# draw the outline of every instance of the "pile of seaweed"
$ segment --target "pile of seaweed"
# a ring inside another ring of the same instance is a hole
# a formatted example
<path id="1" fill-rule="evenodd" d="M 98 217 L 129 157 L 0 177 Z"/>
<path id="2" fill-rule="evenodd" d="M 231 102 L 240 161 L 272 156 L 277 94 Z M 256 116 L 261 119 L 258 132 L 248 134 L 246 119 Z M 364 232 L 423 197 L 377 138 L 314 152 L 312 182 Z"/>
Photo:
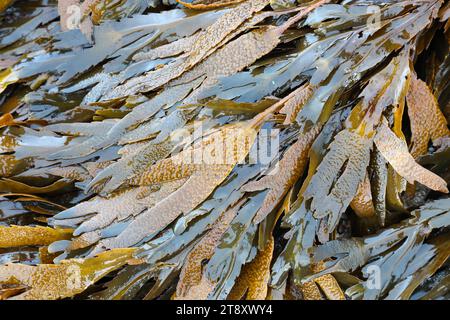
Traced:
<path id="1" fill-rule="evenodd" d="M 445 299 L 450 297 L 450 199 L 447 195 L 450 178 L 450 2 L 441 0 L 191 0 L 27 0 L 0 0 L 0 299 L 308 299 Z"/>

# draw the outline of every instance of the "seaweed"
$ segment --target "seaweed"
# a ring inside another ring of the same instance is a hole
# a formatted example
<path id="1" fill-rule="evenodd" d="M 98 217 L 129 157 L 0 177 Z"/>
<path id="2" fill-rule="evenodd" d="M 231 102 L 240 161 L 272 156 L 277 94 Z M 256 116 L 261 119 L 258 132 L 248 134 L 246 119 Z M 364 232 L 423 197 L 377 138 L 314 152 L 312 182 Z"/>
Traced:
<path id="1" fill-rule="evenodd" d="M 26 5 L 21 1 L 0 1 L 0 299 L 242 299 L 365 300 L 380 299 L 449 299 L 450 203 L 448 196 L 450 145 L 448 122 L 450 118 L 449 54 L 450 6 L 443 0 L 360 1 L 320 0 L 183 0 L 171 1 L 73 0 L 47 1 L 35 0 Z"/>

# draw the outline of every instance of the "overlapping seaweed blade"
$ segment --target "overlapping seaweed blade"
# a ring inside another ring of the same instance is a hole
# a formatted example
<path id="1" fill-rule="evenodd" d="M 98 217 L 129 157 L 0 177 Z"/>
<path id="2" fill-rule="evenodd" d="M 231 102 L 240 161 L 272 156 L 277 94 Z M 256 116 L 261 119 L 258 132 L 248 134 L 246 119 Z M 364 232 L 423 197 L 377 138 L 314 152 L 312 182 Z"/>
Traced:
<path id="1" fill-rule="evenodd" d="M 108 0 L 62 1 L 0 1 L 0 299 L 165 299 L 448 299 L 450 202 L 448 196 L 450 153 L 450 88 L 449 83 L 450 5 L 442 0 L 359 1 L 197 0 L 112 1 Z"/>

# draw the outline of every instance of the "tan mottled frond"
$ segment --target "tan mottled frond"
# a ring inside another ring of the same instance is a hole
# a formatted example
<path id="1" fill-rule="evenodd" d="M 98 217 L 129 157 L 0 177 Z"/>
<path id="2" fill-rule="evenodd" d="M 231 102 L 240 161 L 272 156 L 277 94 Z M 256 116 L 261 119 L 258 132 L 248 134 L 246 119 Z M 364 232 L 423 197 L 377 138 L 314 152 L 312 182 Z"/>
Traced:
<path id="1" fill-rule="evenodd" d="M 304 194 L 305 199 L 312 199 L 311 208 L 314 212 L 316 218 L 323 218 L 328 216 L 328 225 L 330 233 L 336 227 L 341 215 L 346 209 L 357 193 L 358 187 L 365 177 L 370 158 L 370 152 L 373 143 L 373 139 L 349 130 L 342 130 L 335 138 L 329 149 L 328 153 L 320 164 L 317 170 Z"/>
<path id="2" fill-rule="evenodd" d="M 204 138 L 190 146 L 181 152 L 167 159 L 160 160 L 148 169 L 140 178 L 139 185 L 150 185 L 156 183 L 180 179 L 188 177 L 199 171 L 221 172 L 229 170 L 245 158 L 256 137 L 257 131 L 246 123 L 238 123 L 233 125 L 224 126 L 219 130 L 206 133 Z"/>
<path id="3" fill-rule="evenodd" d="M 448 193 L 447 184 L 442 178 L 416 163 L 413 157 L 409 152 L 405 141 L 398 138 L 391 130 L 384 120 L 378 129 L 375 139 L 375 143 L 378 149 L 383 156 L 392 166 L 396 172 L 412 184 L 416 181 L 424 185 L 433 190 Z"/>
<path id="4" fill-rule="evenodd" d="M 350 204 L 351 207 L 358 216 L 362 218 L 366 218 L 371 217 L 375 215 L 375 210 L 372 199 L 372 195 L 370 181 L 369 177 L 366 175 L 364 181 L 359 185 L 357 193 L 355 197 Z"/>
<path id="5" fill-rule="evenodd" d="M 319 300 L 323 300 L 320 290 L 315 282 L 316 281 L 309 281 L 300 286 L 300 290 L 302 294 L 304 300 L 312 300 L 314 301 Z"/>
<path id="6" fill-rule="evenodd" d="M 25 246 L 45 246 L 59 240 L 70 239 L 73 229 L 55 229 L 47 227 L 35 226 L 36 227 L 26 226 L 8 226 L 10 227 L 0 226 L 0 248 L 5 248 Z"/>
<path id="7" fill-rule="evenodd" d="M 177 287 L 176 295 L 175 299 L 194 300 L 205 300 L 209 293 L 213 289 L 213 285 L 208 282 L 206 277 L 203 276 L 203 269 L 202 265 L 203 261 L 211 258 L 217 245 L 219 244 L 222 237 L 233 219 L 236 215 L 242 203 L 242 201 L 233 207 L 224 212 L 214 224 L 210 230 L 201 238 L 199 243 L 194 247 L 187 257 L 181 272 L 179 281 Z"/>
<path id="8" fill-rule="evenodd" d="M 316 126 L 305 134 L 300 136 L 296 143 L 289 148 L 274 170 L 274 172 L 270 172 L 260 180 L 250 182 L 241 189 L 244 191 L 250 192 L 268 189 L 270 190 L 264 200 L 257 214 L 254 219 L 254 223 L 259 223 L 265 219 L 267 215 L 273 211 L 296 181 L 301 177 L 308 162 L 309 149 L 320 131 L 320 126 Z"/>
<path id="9" fill-rule="evenodd" d="M 268 289 L 268 283 L 270 276 L 270 267 L 272 259 L 274 247 L 274 240 L 273 236 L 268 242 L 264 250 L 260 251 L 252 261 L 244 266 L 239 276 L 236 280 L 235 284 L 230 293 L 227 299 L 234 300 L 240 300 L 245 296 L 246 300 L 265 300 Z"/>
<path id="10" fill-rule="evenodd" d="M 229 166 L 223 171 L 210 172 L 204 171 L 200 171 L 192 174 L 180 188 L 169 196 L 141 214 L 119 235 L 116 238 L 106 239 L 99 243 L 94 252 L 100 252 L 106 249 L 119 248 L 135 245 L 148 236 L 153 236 L 166 227 L 171 223 L 179 216 L 187 213 L 194 209 L 210 195 L 218 185 L 224 180 L 231 170 Z"/>
<path id="11" fill-rule="evenodd" d="M 311 5 L 306 7 L 282 25 L 277 27 L 272 26 L 259 28 L 242 35 L 238 38 L 225 44 L 223 40 L 231 40 L 228 36 L 235 33 L 236 27 L 240 32 L 248 28 L 245 24 L 242 30 L 238 27 L 254 13 L 260 11 L 268 4 L 269 0 L 253 0 L 245 2 L 234 10 L 222 16 L 199 36 L 188 53 L 162 69 L 158 69 L 142 76 L 136 77 L 122 85 L 118 86 L 110 93 L 106 95 L 104 99 L 111 99 L 130 95 L 140 92 L 148 92 L 166 84 L 171 86 L 188 83 L 202 76 L 206 76 L 207 82 L 203 84 L 203 88 L 215 83 L 219 77 L 235 74 L 270 52 L 280 43 L 284 31 L 312 11 L 330 0 L 321 0 Z M 248 24 L 253 25 L 265 16 L 260 16 Z"/>
<path id="12" fill-rule="evenodd" d="M 232 32 L 255 13 L 261 10 L 269 4 L 269 0 L 249 0 L 239 5 L 236 9 L 229 12 L 220 17 L 216 22 L 208 27 L 202 35 L 198 38 L 194 44 L 187 62 L 187 67 L 192 67 L 204 59 L 207 55 L 211 54 L 211 50 L 219 44 L 228 34 Z"/>
<path id="13" fill-rule="evenodd" d="M 315 280 L 316 283 L 325 294 L 328 299 L 331 300 L 345 300 L 345 296 L 337 282 L 335 278 L 331 275 L 325 275 L 321 277 L 320 277 Z"/>
<path id="14" fill-rule="evenodd" d="M 169 196 L 184 184 L 185 180 L 175 180 L 154 186 L 154 190 L 147 187 L 136 188 L 117 193 L 110 198 L 105 198 L 97 197 L 88 202 L 85 202 L 65 211 L 57 216 L 57 224 L 64 224 L 64 217 L 70 218 L 85 217 L 85 219 L 74 232 L 75 236 L 82 235 L 74 239 L 70 249 L 73 250 L 91 245 L 97 242 L 100 238 L 100 231 L 115 222 L 123 221 L 131 217 L 137 217 L 145 210 L 152 207 Z"/>
<path id="15" fill-rule="evenodd" d="M 417 74 L 411 74 L 411 80 L 410 87 L 407 95 L 408 113 L 411 123 L 411 129 L 412 133 L 411 144 L 412 144 L 411 155 L 416 158 L 427 153 L 429 140 L 433 142 L 441 138 L 450 136 L 450 132 L 447 126 L 447 122 L 439 107 L 437 100 L 425 82 L 417 78 Z"/>
<path id="16" fill-rule="evenodd" d="M 268 0 L 247 1 L 242 4 L 235 10 L 228 12 L 219 18 L 195 39 L 196 40 L 192 45 L 187 56 L 181 57 L 174 62 L 160 69 L 158 69 L 140 77 L 136 77 L 124 84 L 115 88 L 112 92 L 106 95 L 104 99 L 110 99 L 130 95 L 139 92 L 145 92 L 153 90 L 164 85 L 177 78 L 194 67 L 199 70 L 203 74 L 204 67 L 198 66 L 197 65 L 219 48 L 216 46 L 225 38 L 256 12 L 260 11 L 268 4 Z M 233 55 L 229 55 L 218 64 L 213 61 L 207 64 L 214 68 L 220 68 L 222 62 L 226 62 L 231 56 L 240 57 L 235 51 Z M 248 63 L 235 71 L 236 72 L 248 65 Z M 260 56 L 253 59 L 252 62 L 256 60 Z M 267 46 L 262 42 L 262 46 Z"/>
<path id="17" fill-rule="evenodd" d="M 219 76 L 225 76 L 233 74 L 241 70 L 261 57 L 271 51 L 278 42 L 278 38 L 274 32 L 277 29 L 272 27 L 265 32 L 259 29 L 245 34 L 236 40 L 232 41 L 219 49 L 203 61 L 199 63 L 189 71 L 184 72 L 186 58 L 181 58 L 167 67 L 133 79 L 114 89 L 110 94 L 106 96 L 106 99 L 134 94 L 137 92 L 147 92 L 163 85 L 174 79 L 169 86 L 185 84 L 206 75 L 209 83 L 214 83 Z"/>
<path id="18" fill-rule="evenodd" d="M 63 260 L 60 265 L 44 264 L 33 266 L 21 264 L 6 264 L 0 266 L 0 284 L 7 284 L 12 282 L 19 283 L 28 287 L 28 290 L 10 299 L 26 300 L 59 299 L 73 296 L 83 291 L 110 272 L 115 270 L 126 264 L 128 260 L 132 259 L 134 253 L 136 249 L 130 248 L 109 251 L 101 254 L 96 257 L 82 260 L 83 259 Z"/>
<path id="19" fill-rule="evenodd" d="M 294 123 L 296 118 L 298 114 L 302 108 L 311 97 L 314 92 L 313 86 L 309 84 L 303 85 L 301 90 L 299 90 L 297 94 L 290 99 L 280 111 L 280 113 L 286 114 L 286 118 L 284 124 L 290 124 Z"/>
<path id="20" fill-rule="evenodd" d="M 341 288 L 336 280 L 333 275 L 327 274 L 313 280 L 320 288 L 325 295 L 329 300 L 346 300 L 343 292 Z M 313 272 L 319 272 L 321 271 L 326 267 L 320 263 L 312 266 Z"/>
<path id="21" fill-rule="evenodd" d="M 224 126 L 219 130 L 212 133 L 171 158 L 162 160 L 153 165 L 143 177 L 140 182 L 141 185 L 151 185 L 157 183 L 177 180 L 187 178 L 186 182 L 177 190 L 140 215 L 116 237 L 100 241 L 93 253 L 113 248 L 120 248 L 135 245 L 147 237 L 152 237 L 166 227 L 182 214 L 187 214 L 205 200 L 227 177 L 236 164 L 241 162 L 247 155 L 256 138 L 257 132 L 252 126 L 245 122 L 229 126 Z"/>
<path id="22" fill-rule="evenodd" d="M 198 10 L 208 10 L 218 8 L 235 4 L 245 1 L 243 0 L 195 0 L 191 2 L 189 2 L 181 0 L 175 0 L 179 3 L 187 7 L 188 8 Z"/>
<path id="23" fill-rule="evenodd" d="M 300 289 L 303 295 L 303 300 L 324 300 L 323 294 L 328 300 L 345 300 L 345 296 L 334 276 L 330 274 L 327 274 L 307 282 L 301 285 Z M 313 272 L 318 272 L 324 269 L 323 264 L 312 265 Z"/>
<path id="24" fill-rule="evenodd" d="M 445 299 L 448 276 L 450 199 L 446 194 L 450 177 L 450 103 L 450 4 L 445 0 L 350 1 L 312 0 L 94 0 L 20 1 L 0 0 L 0 213 L 0 300 L 6 299 L 219 300 L 287 299 L 304 300 Z"/>
<path id="25" fill-rule="evenodd" d="M 117 219 L 121 220 L 131 215 L 141 212 L 146 207 L 143 203 L 138 201 L 139 194 L 143 192 L 144 188 L 135 188 L 118 192 L 106 198 L 98 196 L 89 201 L 83 202 L 73 207 L 66 210 L 55 216 L 59 223 L 64 224 L 64 219 L 79 218 L 83 217 L 88 219 L 90 215 L 97 213 L 92 217 L 74 234 L 77 235 L 84 228 L 83 232 L 94 230 L 108 225 L 113 221 Z"/>
<path id="26" fill-rule="evenodd" d="M 34 176 L 39 177 L 41 176 L 46 177 L 49 175 L 61 177 L 74 181 L 85 181 L 91 179 L 92 175 L 82 166 L 72 166 L 62 167 L 57 166 L 53 167 L 43 168 L 29 170 L 21 174 L 20 176 L 26 176 L 24 177 Z M 91 164 L 97 166 L 101 163 L 94 163 L 96 164 Z"/>
<path id="27" fill-rule="evenodd" d="M 137 61 L 148 60 L 152 60 L 160 58 L 172 57 L 190 51 L 192 47 L 199 35 L 200 34 L 195 34 L 188 37 L 182 38 L 167 44 L 158 47 L 150 50 L 146 52 L 139 52 L 134 55 L 133 59 Z"/>

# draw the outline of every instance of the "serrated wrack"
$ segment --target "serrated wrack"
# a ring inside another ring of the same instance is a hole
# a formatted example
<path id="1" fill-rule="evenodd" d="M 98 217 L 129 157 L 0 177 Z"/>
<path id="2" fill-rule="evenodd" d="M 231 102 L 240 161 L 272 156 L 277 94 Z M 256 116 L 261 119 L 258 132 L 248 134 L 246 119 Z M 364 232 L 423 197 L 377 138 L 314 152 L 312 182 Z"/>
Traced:
<path id="1" fill-rule="evenodd" d="M 311 300 L 315 301 L 319 300 L 323 300 L 322 295 L 317 285 L 314 281 L 309 281 L 300 286 L 300 290 L 302 294 L 302 298 L 305 300 Z"/>
<path id="2" fill-rule="evenodd" d="M 138 188 L 123 192 L 119 192 L 116 196 L 110 199 L 97 198 L 95 201 L 87 202 L 81 204 L 63 212 L 55 217 L 52 223 L 56 225 L 64 225 L 75 220 L 78 225 L 73 234 L 79 237 L 73 238 L 66 251 L 71 251 L 92 246 L 106 237 L 102 234 L 110 228 L 118 227 L 122 224 L 126 226 L 129 220 L 137 220 L 139 216 L 143 214 L 151 208 L 172 194 L 184 184 L 187 180 L 177 180 L 150 187 Z M 98 245 L 94 252 L 98 252 L 102 251 Z"/>
<path id="3" fill-rule="evenodd" d="M 320 218 L 329 217 L 328 226 L 330 232 L 334 230 L 342 214 L 347 208 L 357 193 L 359 185 L 363 182 L 370 159 L 370 152 L 373 144 L 372 139 L 349 130 L 342 130 L 335 138 L 330 146 L 327 154 L 319 166 L 304 194 L 305 200 L 312 199 L 311 208 L 316 218 Z"/>
<path id="4" fill-rule="evenodd" d="M 314 87 L 310 84 L 304 84 L 301 88 L 296 95 L 291 98 L 280 111 L 280 113 L 285 114 L 286 118 L 284 124 L 286 125 L 291 124 L 295 122 L 298 114 L 303 106 L 304 106 L 314 93 Z"/>
<path id="5" fill-rule="evenodd" d="M 45 194 L 50 193 L 57 192 L 69 186 L 71 183 L 65 179 L 61 179 L 54 182 L 49 185 L 41 187 L 32 186 L 12 179 L 2 178 L 4 179 L 0 179 L 0 190 L 7 192 L 17 193 L 38 194 Z"/>
<path id="6" fill-rule="evenodd" d="M 14 124 L 14 120 L 13 116 L 9 113 L 3 114 L 5 115 L 0 116 L 0 128 L 7 126 L 9 126 Z"/>
<path id="7" fill-rule="evenodd" d="M 439 107 L 437 100 L 425 82 L 417 78 L 417 74 L 412 74 L 410 87 L 407 96 L 408 113 L 411 123 L 412 136 L 411 141 L 412 146 L 411 151 L 411 155 L 416 158 L 427 153 L 429 141 L 434 142 L 441 138 L 450 136 L 450 132 L 447 126 L 447 122 Z"/>
<path id="8" fill-rule="evenodd" d="M 47 178 L 50 176 L 62 177 L 68 180 L 75 181 L 86 181 L 93 178 L 90 172 L 81 166 L 68 166 L 66 167 L 54 166 L 52 167 L 48 167 L 36 169 L 31 169 L 24 172 L 17 176 L 24 177 L 43 177 Z M 101 166 L 101 163 L 93 163 L 91 164 L 85 164 L 93 167 L 97 166 Z"/>
<path id="9" fill-rule="evenodd" d="M 0 283 L 11 283 L 11 281 L 27 286 L 28 290 L 9 299 L 28 300 L 51 300 L 71 297 L 83 291 L 110 272 L 115 270 L 126 264 L 133 256 L 135 249 L 128 248 L 109 251 L 101 254 L 96 257 L 84 260 L 76 259 L 63 261 L 58 265 L 46 264 L 35 266 L 20 264 L 8 264 L 0 266 Z"/>
<path id="10" fill-rule="evenodd" d="M 397 173 L 404 178 L 411 184 L 417 181 L 422 184 L 433 190 L 448 193 L 447 182 L 437 175 L 417 164 L 412 156 L 409 152 L 405 141 L 398 138 L 390 129 L 385 120 L 384 120 L 378 129 L 375 138 L 375 143 L 378 149 L 383 156 L 392 166 Z"/>
<path id="11" fill-rule="evenodd" d="M 444 119 L 449 116 L 450 4 L 443 0 L 353 1 L 303 0 L 60 0 L 61 16 L 55 1 L 37 1 L 38 5 L 17 1 L 0 15 L 0 104 L 0 299 L 190 299 L 397 299 L 446 298 L 448 281 L 450 198 L 422 184 L 444 191 L 444 180 L 450 183 L 450 134 Z M 99 255 L 107 258 L 82 272 Z M 82 34 L 94 24 L 91 40 Z M 24 279 L 2 277 L 15 272 Z M 137 250 L 129 258 L 124 250 Z"/>
<path id="12" fill-rule="evenodd" d="M 95 224 L 96 228 L 100 228 L 108 225 L 116 219 L 123 219 L 129 215 L 136 214 L 143 210 L 144 205 L 138 201 L 138 194 L 144 190 L 138 188 L 126 190 L 113 194 L 106 198 L 98 196 L 88 201 L 83 202 L 58 214 L 53 217 L 53 223 L 64 225 L 64 219 L 83 218 L 90 221 L 86 224 Z M 90 231 L 92 230 L 85 225 L 85 231 Z M 81 229 L 74 234 L 78 235 L 81 231 Z M 94 213 L 95 217 L 91 217 Z"/>
<path id="13" fill-rule="evenodd" d="M 315 280 L 316 283 L 324 293 L 326 297 L 330 300 L 345 300 L 345 296 L 343 292 L 335 278 L 331 275 L 325 275 L 316 279 Z"/>
<path id="14" fill-rule="evenodd" d="M 241 189 L 244 191 L 251 192 L 269 189 L 269 191 L 257 214 L 254 219 L 254 223 L 259 223 L 265 219 L 267 215 L 273 211 L 283 198 L 296 181 L 301 177 L 308 162 L 309 149 L 320 131 L 320 126 L 316 126 L 303 135 L 300 135 L 299 139 L 288 149 L 274 170 L 274 172 L 270 172 L 260 180 L 250 182 Z"/>
<path id="15" fill-rule="evenodd" d="M 100 241 L 96 248 L 94 249 L 94 253 L 103 251 L 109 249 L 127 247 L 135 245 L 144 239 L 153 237 L 159 232 L 165 228 L 179 216 L 187 213 L 194 209 L 211 194 L 214 190 L 226 177 L 231 170 L 229 166 L 223 171 L 210 172 L 200 171 L 192 174 L 181 187 L 151 208 L 145 211 L 131 222 L 116 238 L 110 238 Z"/>
<path id="16" fill-rule="evenodd" d="M 27 290 L 27 286 L 15 283 L 12 280 L 12 283 L 0 285 L 0 300 L 7 300 L 9 297 L 17 295 Z"/>
<path id="17" fill-rule="evenodd" d="M 247 1 L 231 11 L 218 18 L 216 22 L 209 26 L 200 36 L 196 37 L 196 41 L 192 45 L 187 56 L 181 57 L 174 62 L 161 69 L 158 69 L 143 76 L 137 77 L 118 87 L 104 97 L 105 100 L 113 99 L 134 94 L 138 92 L 148 92 L 169 83 L 170 81 L 179 77 L 192 68 L 202 70 L 201 65 L 197 65 L 217 50 L 217 46 L 226 36 L 232 32 L 255 13 L 261 10 L 268 4 L 268 0 L 258 0 L 256 1 Z M 210 62 L 211 67 L 216 67 L 221 66 Z M 230 55 L 227 55 L 226 59 L 221 62 L 227 61 Z M 252 61 L 256 61 L 257 57 Z"/>
<path id="18" fill-rule="evenodd" d="M 147 172 L 140 180 L 139 185 L 151 185 L 157 183 L 187 179 L 185 183 L 168 197 L 162 200 L 141 214 L 133 221 L 115 238 L 111 238 L 100 241 L 93 253 L 108 249 L 126 247 L 138 244 L 142 240 L 154 236 L 166 227 L 182 214 L 186 214 L 203 202 L 215 189 L 221 183 L 225 180 L 236 164 L 244 160 L 256 138 L 257 132 L 253 126 L 247 123 L 238 123 L 233 125 L 223 127 L 219 130 L 207 133 L 203 139 L 170 158 L 162 160 L 151 166 Z"/>
<path id="19" fill-rule="evenodd" d="M 139 181 L 149 167 L 156 162 L 167 157 L 170 153 L 173 147 L 172 143 L 167 140 L 160 143 L 147 142 L 142 145 L 137 146 L 136 150 L 132 152 L 124 154 L 118 161 L 110 165 L 98 173 L 93 180 L 89 183 L 88 188 L 94 187 L 103 184 L 101 191 L 101 194 L 106 194 L 115 190 L 116 190 L 124 185 L 137 185 L 136 181 Z M 134 147 L 127 145 L 129 146 L 128 150 Z"/>
<path id="20" fill-rule="evenodd" d="M 336 280 L 333 276 L 329 274 L 330 275 L 324 275 L 312 281 L 307 282 L 301 285 L 300 289 L 302 293 L 304 300 L 324 300 L 322 292 L 323 292 L 326 298 L 330 300 L 345 300 L 345 296 L 338 284 Z"/>
<path id="21" fill-rule="evenodd" d="M 5 248 L 25 246 L 43 246 L 48 245 L 55 241 L 70 239 L 72 235 L 72 229 L 55 229 L 47 227 L 35 226 L 36 227 L 26 226 L 9 226 L 11 227 L 0 226 L 0 248 Z"/>
<path id="22" fill-rule="evenodd" d="M 167 44 L 158 47 L 150 50 L 146 52 L 142 52 L 136 53 L 133 57 L 134 61 L 150 60 L 154 60 L 154 59 L 170 57 L 179 55 L 186 52 L 190 51 L 197 38 L 200 34 L 195 34 L 189 37 L 182 38 Z"/>
<path id="23" fill-rule="evenodd" d="M 239 276 L 236 280 L 235 284 L 228 297 L 231 300 L 239 300 L 245 297 L 246 300 L 265 300 L 267 295 L 268 287 L 268 283 L 270 276 L 270 267 L 273 255 L 274 243 L 273 236 L 268 242 L 265 248 L 261 251 L 259 251 L 255 258 L 249 263 L 244 266 Z"/>
<path id="24" fill-rule="evenodd" d="M 429 202 L 419 209 L 412 212 L 412 218 L 390 227 L 377 234 L 361 238 L 344 239 L 331 241 L 314 248 L 313 259 L 316 263 L 321 261 L 326 269 L 304 279 L 308 281 L 314 279 L 325 274 L 336 272 L 352 272 L 363 266 L 362 270 L 366 283 L 356 285 L 354 289 L 360 292 L 360 298 L 372 300 L 382 297 L 399 299 L 404 293 L 404 298 L 408 299 L 408 290 L 399 290 L 401 286 L 412 288 L 418 285 L 415 279 L 419 270 L 427 273 L 423 267 L 431 260 L 429 272 L 435 272 L 436 268 L 443 260 L 440 252 L 435 260 L 436 249 L 424 240 L 429 237 L 433 230 L 448 226 L 450 222 L 449 198 Z M 373 272 L 377 273 L 379 284 L 376 288 L 368 286 Z M 348 290 L 349 294 L 354 290 Z"/>
<path id="25" fill-rule="evenodd" d="M 230 75 L 241 70 L 272 50 L 278 43 L 278 38 L 275 32 L 276 28 L 271 27 L 266 30 L 257 29 L 242 36 L 236 40 L 232 41 L 216 51 L 203 61 L 199 63 L 189 71 L 184 72 L 185 66 L 185 58 L 175 62 L 164 69 L 160 69 L 145 75 L 134 78 L 124 84 L 117 87 L 103 98 L 110 99 L 134 94 L 138 92 L 146 92 L 157 88 L 167 83 L 169 86 L 187 84 L 206 75 L 209 83 L 214 83 L 218 77 Z"/>
<path id="26" fill-rule="evenodd" d="M 372 199 L 372 193 L 371 188 L 370 181 L 367 175 L 366 176 L 362 183 L 359 185 L 357 193 L 355 197 L 350 204 L 351 207 L 358 216 L 362 218 L 367 218 L 371 217 L 375 215 L 375 210 Z"/>
<path id="27" fill-rule="evenodd" d="M 240 26 L 243 22 L 249 18 L 255 13 L 261 10 L 268 5 L 269 1 L 267 0 L 251 0 L 243 3 L 228 13 L 219 18 L 215 23 L 208 27 L 202 35 L 197 39 L 193 46 L 189 57 L 187 61 L 187 66 L 192 67 L 202 60 L 211 53 L 212 48 L 219 44 L 227 35 Z"/>
<path id="28" fill-rule="evenodd" d="M 268 4 L 268 0 L 259 0 L 255 1 L 248 1 L 242 4 L 242 8 L 238 7 L 221 17 L 198 37 L 187 55 L 180 58 L 166 67 L 133 79 L 117 87 L 110 93 L 106 95 L 104 99 L 113 99 L 134 94 L 138 92 L 148 92 L 166 84 L 170 86 L 188 83 L 203 76 L 207 79 L 202 88 L 207 87 L 216 82 L 218 78 L 235 74 L 270 52 L 280 43 L 281 35 L 292 25 L 312 11 L 330 0 L 320 0 L 311 5 L 306 7 L 279 27 L 270 26 L 262 27 L 244 34 L 238 38 L 223 45 L 219 46 L 224 39 L 254 13 L 261 10 Z"/>
<path id="29" fill-rule="evenodd" d="M 212 285 L 203 277 L 203 262 L 211 258 L 215 249 L 219 243 L 223 235 L 231 222 L 237 213 L 243 201 L 241 201 L 233 207 L 224 212 L 214 224 L 211 229 L 201 238 L 199 242 L 188 255 L 182 269 L 177 287 L 175 299 L 184 300 L 204 300 L 212 289 Z"/>

